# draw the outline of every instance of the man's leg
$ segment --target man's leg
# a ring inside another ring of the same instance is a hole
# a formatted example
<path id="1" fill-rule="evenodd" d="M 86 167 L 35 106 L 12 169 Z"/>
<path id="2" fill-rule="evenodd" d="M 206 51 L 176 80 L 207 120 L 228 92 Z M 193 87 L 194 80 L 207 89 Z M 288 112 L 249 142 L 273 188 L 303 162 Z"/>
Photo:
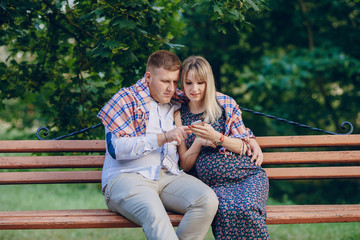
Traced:
<path id="1" fill-rule="evenodd" d="M 180 175 L 175 175 L 162 173 L 160 179 L 160 196 L 166 209 L 172 211 L 185 214 L 178 228 L 177 233 L 179 239 L 203 239 L 207 232 L 217 211 L 218 204 L 218 200 L 216 195 L 211 188 L 198 179 L 185 173 L 181 173 Z"/>
<path id="2" fill-rule="evenodd" d="M 105 192 L 106 200 L 108 208 L 112 211 L 117 212 L 134 222 L 142 226 L 144 232 L 148 239 L 158 240 L 159 239 L 178 239 L 164 207 L 159 197 L 159 192 L 158 181 L 155 181 L 147 179 L 141 175 L 136 173 L 122 173 L 111 180 L 108 185 Z"/>

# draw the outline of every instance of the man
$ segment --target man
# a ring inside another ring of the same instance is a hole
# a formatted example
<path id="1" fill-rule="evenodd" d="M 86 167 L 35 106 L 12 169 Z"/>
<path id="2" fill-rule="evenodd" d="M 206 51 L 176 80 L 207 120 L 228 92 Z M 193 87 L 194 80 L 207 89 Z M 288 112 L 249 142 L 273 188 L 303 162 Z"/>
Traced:
<path id="1" fill-rule="evenodd" d="M 102 175 L 102 186 L 108 208 L 112 211 L 117 212 L 134 222 L 141 225 L 148 239 L 203 239 L 206 234 L 217 211 L 218 201 L 214 192 L 206 185 L 199 180 L 179 170 L 177 149 L 176 145 L 180 144 L 192 131 L 186 127 L 174 127 L 173 112 L 180 107 L 174 100 L 180 93 L 177 88 L 181 63 L 178 57 L 170 52 L 162 50 L 151 54 L 148 59 L 145 77 L 129 88 L 120 89 L 102 109 L 97 115 L 105 125 L 106 145 L 106 152 Z M 166 210 L 183 213 L 184 217 L 175 233 L 168 216 Z"/>

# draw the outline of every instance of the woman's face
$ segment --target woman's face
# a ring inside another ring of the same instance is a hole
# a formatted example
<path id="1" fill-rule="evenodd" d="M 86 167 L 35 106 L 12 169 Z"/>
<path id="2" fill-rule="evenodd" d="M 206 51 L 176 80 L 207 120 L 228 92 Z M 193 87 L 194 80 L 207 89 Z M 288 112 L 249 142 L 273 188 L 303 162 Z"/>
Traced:
<path id="1" fill-rule="evenodd" d="M 184 92 L 191 102 L 200 102 L 204 101 L 205 96 L 206 92 L 206 84 L 205 80 L 202 80 L 196 81 L 194 75 L 192 71 L 189 71 L 186 75 L 183 86 L 184 88 L 183 90 Z"/>

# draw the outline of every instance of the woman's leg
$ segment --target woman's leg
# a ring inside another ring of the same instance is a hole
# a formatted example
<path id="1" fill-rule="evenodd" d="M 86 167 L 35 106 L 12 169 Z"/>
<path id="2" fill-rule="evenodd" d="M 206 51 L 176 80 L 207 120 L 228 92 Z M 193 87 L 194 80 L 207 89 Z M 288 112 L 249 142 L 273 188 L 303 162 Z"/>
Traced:
<path id="1" fill-rule="evenodd" d="M 265 223 L 266 217 L 265 207 L 268 195 L 268 179 L 264 171 L 260 170 L 253 170 L 257 173 L 246 177 L 245 177 L 243 181 L 236 183 L 230 183 L 226 186 L 221 186 L 213 188 L 219 199 L 219 207 L 213 223 L 213 232 L 216 239 L 247 239 L 252 238 L 269 239 L 268 231 Z"/>

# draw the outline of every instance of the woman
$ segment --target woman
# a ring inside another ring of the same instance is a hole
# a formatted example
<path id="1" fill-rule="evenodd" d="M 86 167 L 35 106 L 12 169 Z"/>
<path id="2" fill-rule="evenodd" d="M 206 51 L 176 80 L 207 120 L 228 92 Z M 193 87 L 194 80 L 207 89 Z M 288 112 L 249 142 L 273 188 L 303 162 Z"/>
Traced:
<path id="1" fill-rule="evenodd" d="M 188 104 L 183 104 L 179 111 L 175 113 L 175 122 L 177 126 L 189 126 L 192 130 L 192 134 L 178 146 L 181 167 L 186 171 L 190 171 L 194 166 L 198 178 L 210 186 L 218 196 L 219 202 L 219 208 L 212 225 L 213 233 L 216 239 L 269 239 L 268 231 L 265 223 L 266 217 L 265 207 L 268 195 L 268 179 L 265 172 L 260 166 L 263 160 L 261 150 L 251 131 L 244 126 L 241 117 L 241 113 L 235 101 L 227 96 L 216 92 L 213 74 L 210 65 L 204 58 L 197 56 L 191 56 L 183 62 L 181 77 L 181 85 L 182 89 L 189 100 Z M 248 157 L 246 153 L 251 154 L 250 150 L 254 150 L 253 158 Z M 197 120 L 202 120 L 202 124 L 191 124 Z"/>

